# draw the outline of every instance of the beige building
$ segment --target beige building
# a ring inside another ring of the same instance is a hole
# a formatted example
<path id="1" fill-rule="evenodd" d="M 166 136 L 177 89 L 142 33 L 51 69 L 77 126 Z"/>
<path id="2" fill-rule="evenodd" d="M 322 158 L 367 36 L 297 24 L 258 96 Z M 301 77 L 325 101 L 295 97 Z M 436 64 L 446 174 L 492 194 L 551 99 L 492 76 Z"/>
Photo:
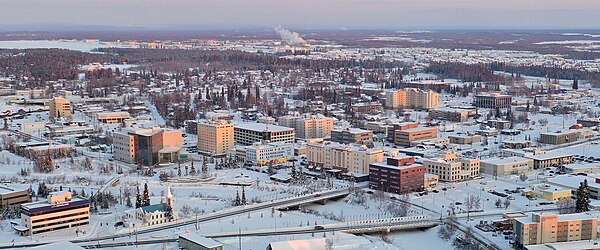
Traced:
<path id="1" fill-rule="evenodd" d="M 356 128 L 346 128 L 344 129 L 335 129 L 331 131 L 331 141 L 340 143 L 349 144 L 358 144 L 370 146 L 373 145 L 373 131 Z"/>
<path id="2" fill-rule="evenodd" d="M 433 110 L 429 110 L 429 119 L 444 120 L 454 122 L 466 122 L 470 116 L 474 116 L 475 114 L 475 110 L 455 109 L 437 109 Z"/>
<path id="3" fill-rule="evenodd" d="M 482 136 L 480 135 L 450 135 L 449 137 L 448 135 L 449 142 L 453 144 L 468 144 L 481 143 L 482 140 Z"/>
<path id="4" fill-rule="evenodd" d="M 437 175 L 433 174 L 425 173 L 424 178 L 424 187 L 425 189 L 430 188 L 434 188 L 438 187 L 439 182 L 439 178 Z"/>
<path id="5" fill-rule="evenodd" d="M 197 124 L 197 128 L 198 140 L 197 144 L 198 152 L 204 154 L 218 156 L 226 155 L 227 151 L 234 147 L 234 125 L 227 122 L 227 121 L 222 120 L 218 121 L 201 122 Z"/>
<path id="6" fill-rule="evenodd" d="M 99 112 L 101 113 L 96 113 L 95 116 L 98 121 L 102 123 L 109 124 L 113 124 L 124 123 L 124 120 L 130 118 L 130 114 L 127 112 Z"/>
<path id="7" fill-rule="evenodd" d="M 383 149 L 369 148 L 363 145 L 348 145 L 332 142 L 317 143 L 312 143 L 308 144 L 308 152 L 307 157 L 309 168 L 325 170 L 326 169 L 337 169 L 345 172 L 349 172 L 365 174 L 369 174 L 369 166 L 370 164 L 383 161 L 384 153 Z"/>
<path id="8" fill-rule="evenodd" d="M 4 185 L 0 185 L 0 208 L 19 206 L 20 204 L 30 202 L 30 195 L 27 189 L 18 189 Z"/>
<path id="9" fill-rule="evenodd" d="M 55 97 L 49 101 L 49 110 L 50 118 L 55 120 L 61 118 L 71 119 L 72 117 L 72 107 L 71 102 L 61 97 Z"/>
<path id="10" fill-rule="evenodd" d="M 246 145 L 246 146 L 251 145 L 257 142 L 269 141 L 270 142 L 280 142 L 295 143 L 295 129 L 293 128 L 274 125 L 262 123 L 242 123 L 240 124 L 236 124 L 234 128 L 234 139 L 237 144 Z"/>
<path id="11" fill-rule="evenodd" d="M 335 119 L 334 118 L 326 117 L 320 114 L 316 115 L 304 114 L 303 116 L 297 113 L 293 115 L 281 116 L 278 123 L 281 126 L 293 128 L 296 130 L 296 137 L 306 139 L 324 138 L 332 136 L 331 133 Z"/>
<path id="12" fill-rule="evenodd" d="M 559 215 L 555 214 L 543 214 L 535 213 L 528 217 L 516 218 L 514 222 L 515 243 L 520 247 L 531 245 L 560 242 L 578 241 L 585 240 L 597 240 L 598 219 L 589 215 L 584 213 Z"/>
<path id="13" fill-rule="evenodd" d="M 440 181 L 451 182 L 457 182 L 471 179 L 480 176 L 480 160 L 476 159 L 458 158 L 456 152 L 452 151 L 444 152 L 437 155 L 436 158 L 423 160 L 423 164 L 425 168 L 426 173 L 438 175 Z"/>
<path id="14" fill-rule="evenodd" d="M 47 200 L 23 204 L 21 206 L 21 219 L 24 230 L 15 229 L 23 233 L 27 232 L 33 234 L 64 229 L 77 227 L 83 225 L 89 224 L 90 214 L 90 200 L 77 196 L 72 196 L 72 192 L 61 192 L 53 192 L 48 196 Z"/>
<path id="15" fill-rule="evenodd" d="M 534 168 L 534 160 L 522 157 L 508 157 L 510 158 L 496 159 L 489 159 L 481 161 L 481 169 L 482 173 L 483 173 L 495 176 L 502 176 L 519 174 L 528 172 Z"/>
<path id="16" fill-rule="evenodd" d="M 128 163 L 137 163 L 145 165 L 153 165 L 161 163 L 173 162 L 177 162 L 180 156 L 180 152 L 182 148 L 182 132 L 179 130 L 173 130 L 156 127 L 146 129 L 128 129 L 113 133 L 113 150 L 115 159 L 121 161 Z"/>
<path id="17" fill-rule="evenodd" d="M 531 156 L 526 157 L 534 161 L 534 169 L 537 169 L 551 167 L 557 167 L 563 165 L 569 164 L 573 162 L 573 154 L 567 154 L 559 152 L 549 152 L 549 153 Z"/>
<path id="18" fill-rule="evenodd" d="M 580 129 L 576 130 L 570 130 L 554 132 L 542 133 L 540 135 L 540 143 L 556 145 L 573 142 L 581 140 L 589 139 L 589 138 L 593 137 L 593 131 L 590 129 Z"/>
<path id="19" fill-rule="evenodd" d="M 402 107 L 406 108 L 429 109 L 436 109 L 439 105 L 439 94 L 435 92 L 430 90 L 426 91 L 420 89 L 412 88 L 407 88 L 394 91 L 389 91 L 385 93 L 386 99 L 385 107 L 392 108 L 397 108 Z"/>
<path id="20" fill-rule="evenodd" d="M 410 147 L 412 142 L 418 141 L 437 138 L 438 134 L 438 129 L 435 127 L 416 127 L 418 128 L 413 128 L 402 130 L 396 130 L 394 134 L 394 144 L 401 146 Z"/>

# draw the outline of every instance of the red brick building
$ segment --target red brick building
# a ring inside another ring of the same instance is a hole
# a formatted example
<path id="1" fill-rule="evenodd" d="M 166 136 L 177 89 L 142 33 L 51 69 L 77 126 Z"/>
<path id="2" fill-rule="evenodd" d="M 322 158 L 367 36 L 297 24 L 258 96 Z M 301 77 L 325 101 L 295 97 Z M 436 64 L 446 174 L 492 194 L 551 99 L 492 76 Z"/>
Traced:
<path id="1" fill-rule="evenodd" d="M 388 158 L 386 162 L 370 164 L 369 169 L 369 186 L 371 189 L 400 194 L 421 191 L 424 189 L 424 167 L 420 164 L 415 164 L 414 157 L 406 156 L 400 156 L 393 158 Z"/>

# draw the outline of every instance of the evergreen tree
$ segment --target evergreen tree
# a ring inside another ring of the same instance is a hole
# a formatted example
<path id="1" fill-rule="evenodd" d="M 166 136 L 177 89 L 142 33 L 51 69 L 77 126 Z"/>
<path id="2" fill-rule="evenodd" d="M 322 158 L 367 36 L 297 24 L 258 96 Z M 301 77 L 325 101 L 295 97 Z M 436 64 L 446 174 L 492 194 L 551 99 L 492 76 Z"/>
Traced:
<path id="1" fill-rule="evenodd" d="M 572 84 L 572 88 L 575 90 L 578 90 L 579 86 L 578 88 L 578 80 L 576 79 L 575 78 Z"/>
<path id="2" fill-rule="evenodd" d="M 243 186 L 242 189 L 242 194 L 241 201 L 241 205 L 247 205 L 246 195 L 245 194 L 245 190 Z"/>
<path id="3" fill-rule="evenodd" d="M 577 213 L 589 211 L 590 198 L 589 187 L 586 179 L 584 182 L 581 182 L 579 187 L 577 191 L 576 202 L 576 211 Z"/>
<path id="4" fill-rule="evenodd" d="M 140 193 L 139 186 L 137 186 L 136 199 L 136 208 L 138 208 L 142 207 L 142 202 Z"/>
<path id="5" fill-rule="evenodd" d="M 241 203 L 240 194 L 239 196 L 239 191 L 236 191 L 236 197 L 234 201 L 234 205 L 233 203 L 234 206 L 239 206 Z"/>
<path id="6" fill-rule="evenodd" d="M 130 196 L 127 196 L 126 199 L 126 206 L 129 208 L 133 207 L 132 206 L 132 202 Z"/>
<path id="7" fill-rule="evenodd" d="M 150 199 L 149 195 L 148 186 L 146 182 L 144 185 L 143 198 L 142 202 L 143 206 L 149 206 L 150 204 Z"/>

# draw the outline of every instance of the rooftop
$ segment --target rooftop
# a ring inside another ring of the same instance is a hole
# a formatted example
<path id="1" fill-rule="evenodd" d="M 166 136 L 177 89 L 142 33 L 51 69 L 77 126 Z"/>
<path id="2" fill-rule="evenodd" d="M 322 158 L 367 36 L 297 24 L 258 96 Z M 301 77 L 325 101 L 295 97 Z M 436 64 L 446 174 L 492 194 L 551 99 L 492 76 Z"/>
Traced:
<path id="1" fill-rule="evenodd" d="M 484 163 L 497 165 L 513 163 L 529 161 L 531 161 L 533 160 L 528 158 L 522 157 L 509 157 L 507 158 L 490 159 L 482 160 L 481 163 Z"/>
<path id="2" fill-rule="evenodd" d="M 187 234 L 183 234 L 179 235 L 179 237 L 198 244 L 203 246 L 207 248 L 215 248 L 224 245 L 214 240 L 195 233 L 189 233 Z"/>
<path id="3" fill-rule="evenodd" d="M 241 124 L 236 124 L 235 127 L 237 129 L 242 129 L 256 131 L 262 132 L 266 131 L 273 132 L 278 132 L 293 131 L 294 129 L 292 128 L 281 126 L 269 124 L 268 125 L 264 123 L 239 123 Z"/>

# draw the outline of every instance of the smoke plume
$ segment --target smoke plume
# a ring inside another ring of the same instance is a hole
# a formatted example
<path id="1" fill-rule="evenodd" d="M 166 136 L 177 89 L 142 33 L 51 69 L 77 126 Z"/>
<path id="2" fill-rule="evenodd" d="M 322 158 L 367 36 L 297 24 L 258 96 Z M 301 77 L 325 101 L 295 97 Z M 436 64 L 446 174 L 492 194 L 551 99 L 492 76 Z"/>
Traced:
<path id="1" fill-rule="evenodd" d="M 286 44 L 291 46 L 306 45 L 308 44 L 298 33 L 289 31 L 285 29 L 280 26 L 279 26 L 274 29 L 277 33 Z"/>

